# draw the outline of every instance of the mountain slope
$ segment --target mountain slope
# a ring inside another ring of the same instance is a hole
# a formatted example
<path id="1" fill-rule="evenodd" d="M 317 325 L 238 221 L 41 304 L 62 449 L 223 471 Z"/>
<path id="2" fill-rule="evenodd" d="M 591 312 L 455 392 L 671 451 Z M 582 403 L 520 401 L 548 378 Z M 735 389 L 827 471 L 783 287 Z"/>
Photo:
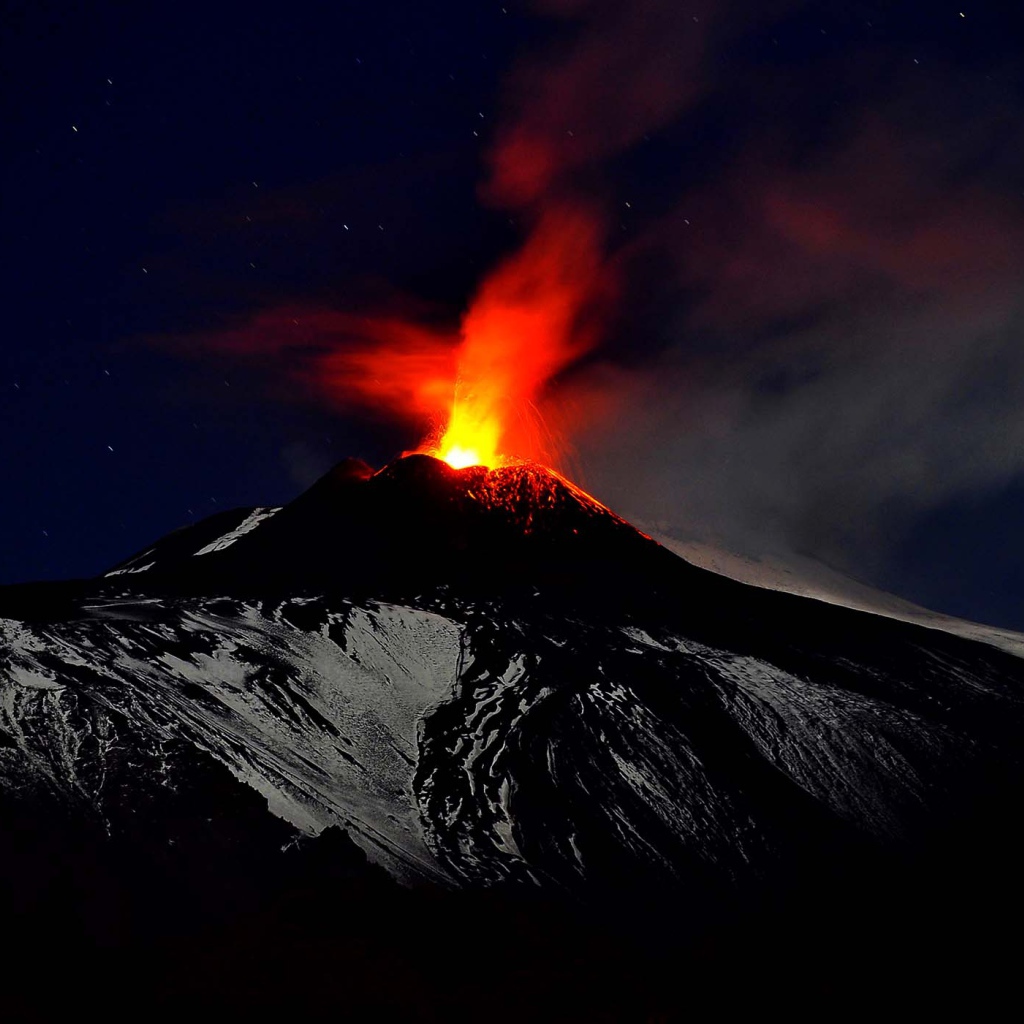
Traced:
<path id="1" fill-rule="evenodd" d="M 1021 786 L 1022 662 L 1002 652 L 918 626 L 735 583 L 677 558 L 559 478 L 539 470 L 457 471 L 426 457 L 408 457 L 374 475 L 363 463 L 344 463 L 288 507 L 228 512 L 170 536 L 96 580 L 63 587 L 7 588 L 0 599 L 0 791 L 51 805 L 115 834 L 130 833 L 136 807 L 173 788 L 190 759 L 217 785 L 239 785 L 265 799 L 268 814 L 299 836 L 342 826 L 370 860 L 406 884 L 427 880 L 447 886 L 520 884 L 578 893 L 674 893 L 690 901 L 933 843 L 970 823 L 976 834 L 999 825 L 977 799 L 1013 799 Z"/>
<path id="2" fill-rule="evenodd" d="M 976 640 L 1024 658 L 1024 634 L 1013 630 L 960 619 L 920 606 L 851 577 L 812 558 L 791 553 L 755 558 L 731 551 L 721 544 L 711 544 L 695 537 L 660 531 L 657 527 L 642 524 L 660 544 L 690 563 L 735 580 L 761 588 L 785 592 L 938 629 L 972 640 Z"/>

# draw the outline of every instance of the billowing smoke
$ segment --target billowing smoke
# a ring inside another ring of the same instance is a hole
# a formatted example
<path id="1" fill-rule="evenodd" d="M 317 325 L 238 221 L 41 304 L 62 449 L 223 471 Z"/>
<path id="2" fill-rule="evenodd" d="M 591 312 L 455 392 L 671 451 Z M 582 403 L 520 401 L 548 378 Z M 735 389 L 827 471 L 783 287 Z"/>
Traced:
<path id="1" fill-rule="evenodd" d="M 523 206 L 551 203 L 564 187 L 579 188 L 593 172 L 671 121 L 692 103 L 702 84 L 701 61 L 713 10 L 720 5 L 704 0 L 680 5 L 659 0 L 536 0 L 533 9 L 564 21 L 562 34 L 542 53 L 527 55 L 508 79 L 506 108 L 489 159 L 489 175 L 484 188 L 485 196 L 502 205 Z"/>
<path id="2" fill-rule="evenodd" d="M 1021 275 L 1024 264 L 1024 221 L 1018 187 L 1023 138 L 993 102 L 981 107 L 952 71 L 940 68 L 921 74 L 894 71 L 881 96 L 863 97 L 813 143 L 792 137 L 802 111 L 773 117 L 770 99 L 745 99 L 763 118 L 745 118 L 743 146 L 714 177 L 680 191 L 674 205 L 621 256 L 626 265 L 658 269 L 658 281 L 634 280 L 635 310 L 645 316 L 629 353 L 592 366 L 568 387 L 579 405 L 601 410 L 576 437 L 593 491 L 620 510 L 684 535 L 709 538 L 747 554 L 801 550 L 868 577 L 883 575 L 889 549 L 919 515 L 961 495 L 994 493 L 1024 473 L 1024 358 Z M 820 81 L 822 68 L 752 83 L 789 98 Z M 707 82 L 707 92 L 730 90 L 730 84 Z"/>
<path id="3" fill-rule="evenodd" d="M 794 32 L 818 32 L 811 5 L 793 0 L 674 3 L 669 0 L 537 0 L 530 7 L 546 23 L 546 41 L 511 68 L 482 173 L 480 200 L 515 219 L 523 245 L 485 274 L 466 312 L 440 317 L 281 311 L 263 314 L 238 335 L 236 348 L 258 348 L 263 335 L 336 405 L 408 422 L 411 439 L 442 434 L 463 396 L 485 412 L 502 405 L 500 446 L 548 460 L 560 452 L 533 412 L 576 447 L 586 488 L 625 515 L 752 554 L 803 550 L 870 577 L 915 518 L 961 494 L 993 492 L 1024 473 L 1024 345 L 1020 343 L 1024 220 L 1019 183 L 1024 166 L 1024 135 L 999 91 L 1011 72 L 918 60 L 858 29 L 844 46 L 831 48 L 823 28 L 820 54 L 797 61 L 773 56 Z"/>

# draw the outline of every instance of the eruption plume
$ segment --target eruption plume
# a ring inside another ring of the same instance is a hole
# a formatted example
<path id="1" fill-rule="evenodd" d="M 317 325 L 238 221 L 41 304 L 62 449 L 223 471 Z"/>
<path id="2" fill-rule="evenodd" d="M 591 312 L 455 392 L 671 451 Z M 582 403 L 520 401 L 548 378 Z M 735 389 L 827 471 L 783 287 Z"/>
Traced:
<path id="1" fill-rule="evenodd" d="M 599 232 L 595 219 L 582 209 L 565 207 L 544 214 L 524 248 L 497 268 L 483 284 L 463 320 L 451 406 L 443 425 L 421 448 L 458 468 L 476 464 L 494 467 L 521 460 L 554 461 L 552 447 L 536 409 L 536 400 L 544 385 L 591 346 L 594 332 L 581 322 L 581 314 L 601 289 L 601 260 Z"/>
<path id="2" fill-rule="evenodd" d="M 346 393 L 392 402 L 393 411 L 407 416 L 411 406 L 428 415 L 433 427 L 417 451 L 437 456 L 457 468 L 473 465 L 496 467 L 524 460 L 558 466 L 561 445 L 545 427 L 537 409 L 549 384 L 600 341 L 597 324 L 616 288 L 603 250 L 604 230 L 590 205 L 567 198 L 579 173 L 633 146 L 646 132 L 666 122 L 692 99 L 704 36 L 699 17 L 657 0 L 640 0 L 635 9 L 604 0 L 537 0 L 537 11 L 576 23 L 567 47 L 523 63 L 509 81 L 506 108 L 489 153 L 483 197 L 497 206 L 516 210 L 534 226 L 520 251 L 504 261 L 484 280 L 463 319 L 457 340 L 424 345 L 416 330 L 397 332 L 394 344 L 350 349 L 332 358 L 332 377 Z M 403 395 L 407 405 L 397 409 L 393 401 Z"/>
<path id="3" fill-rule="evenodd" d="M 333 325 L 337 336 L 314 365 L 313 377 L 336 399 L 405 420 L 431 424 L 416 451 L 443 459 L 457 469 L 477 464 L 492 468 L 528 461 L 557 465 L 560 444 L 546 429 L 537 407 L 546 385 L 598 341 L 594 314 L 613 292 L 603 265 L 602 232 L 596 217 L 582 205 L 560 204 L 541 214 L 523 248 L 498 265 L 485 279 L 463 317 L 457 336 L 393 319 L 372 319 L 322 314 L 318 327 Z"/>
<path id="4" fill-rule="evenodd" d="M 564 20 L 571 28 L 555 49 L 523 61 L 507 83 L 504 105 L 488 154 L 481 196 L 491 205 L 511 211 L 529 229 L 521 248 L 500 262 L 482 281 L 456 329 L 439 330 L 413 318 L 318 311 L 257 317 L 247 330 L 220 341 L 235 349 L 299 352 L 303 374 L 337 404 L 420 427 L 425 433 L 415 451 L 439 457 L 457 469 L 477 465 L 495 468 L 527 461 L 564 469 L 565 443 L 545 426 L 540 410 L 562 374 L 598 345 L 618 284 L 606 247 L 605 218 L 596 215 L 594 203 L 583 198 L 601 177 L 598 166 L 637 143 L 646 131 L 666 122 L 693 95 L 692 66 L 699 58 L 704 34 L 697 17 L 656 0 L 639 0 L 636 10 L 605 0 L 535 0 L 536 12 Z"/>

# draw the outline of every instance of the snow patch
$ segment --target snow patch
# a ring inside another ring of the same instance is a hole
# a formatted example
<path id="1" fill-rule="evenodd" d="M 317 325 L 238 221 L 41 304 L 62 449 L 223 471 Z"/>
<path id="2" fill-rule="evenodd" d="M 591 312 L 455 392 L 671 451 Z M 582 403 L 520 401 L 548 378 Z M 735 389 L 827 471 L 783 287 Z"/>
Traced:
<path id="1" fill-rule="evenodd" d="M 104 575 L 108 577 L 126 574 L 131 574 L 144 572 L 154 567 L 155 562 L 150 562 L 137 567 L 126 567 L 121 569 L 113 570 Z"/>
<path id="2" fill-rule="evenodd" d="M 200 556 L 223 550 L 235 543 L 241 537 L 254 529 L 280 511 L 280 507 L 269 508 L 260 507 L 253 510 L 236 528 L 221 536 L 194 553 L 194 556 Z"/>

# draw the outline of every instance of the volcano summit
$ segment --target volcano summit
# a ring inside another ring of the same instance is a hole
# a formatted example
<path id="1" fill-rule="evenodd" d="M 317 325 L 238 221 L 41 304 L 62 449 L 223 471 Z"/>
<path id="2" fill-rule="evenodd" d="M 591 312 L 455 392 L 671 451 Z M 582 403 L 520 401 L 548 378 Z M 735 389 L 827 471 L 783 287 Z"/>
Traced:
<path id="1" fill-rule="evenodd" d="M 1007 811 L 1023 792 L 1024 662 L 1008 653 L 934 629 L 753 587 L 698 569 L 665 549 L 554 473 L 531 467 L 455 469 L 428 456 L 408 456 L 376 472 L 354 459 L 342 463 L 289 505 L 225 512 L 169 535 L 96 579 L 0 589 L 0 810 L 20 826 L 0 838 L 10 905 L 26 916 L 51 892 L 54 850 L 88 849 L 84 869 L 70 858 L 61 885 L 120 893 L 117 866 L 129 859 L 142 879 L 174 875 L 177 891 L 193 892 L 190 871 L 211 891 L 256 856 L 263 881 L 283 869 L 277 852 L 305 848 L 373 889 L 387 884 L 551 895 L 583 906 L 662 914 L 678 929 L 731 912 L 748 900 L 794 893 L 836 899 L 876 887 L 879 878 L 928 878 L 995 865 L 1005 848 Z"/>

